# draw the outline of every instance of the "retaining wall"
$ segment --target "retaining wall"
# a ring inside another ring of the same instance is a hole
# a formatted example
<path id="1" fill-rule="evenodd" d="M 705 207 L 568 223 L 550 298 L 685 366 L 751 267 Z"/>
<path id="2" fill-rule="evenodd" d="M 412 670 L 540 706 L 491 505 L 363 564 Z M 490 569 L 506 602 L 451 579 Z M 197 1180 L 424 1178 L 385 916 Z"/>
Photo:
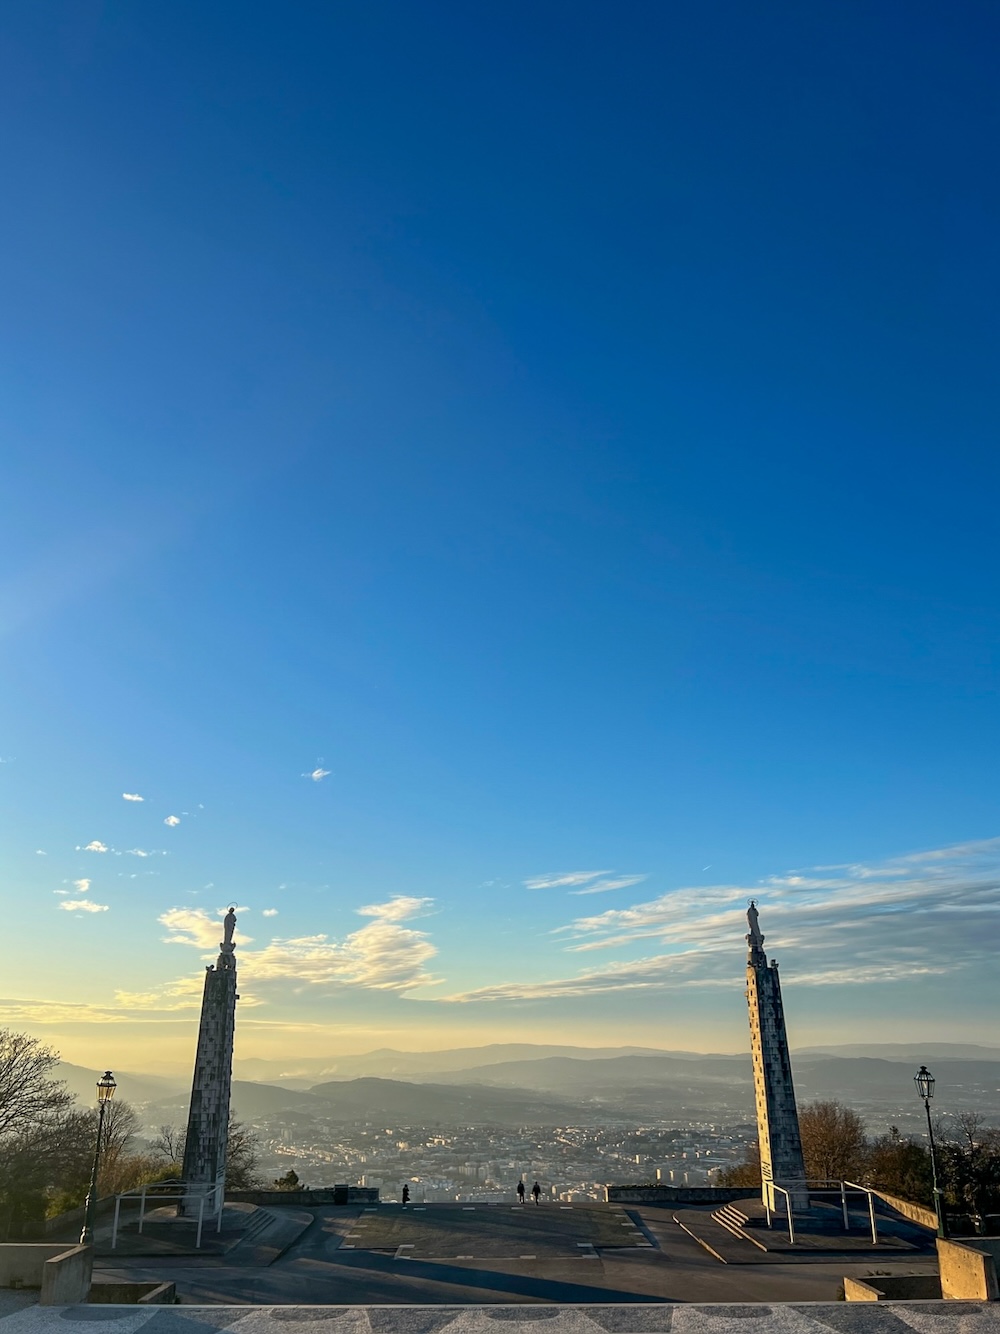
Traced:
<path id="1" fill-rule="evenodd" d="M 850 1301 L 861 1301 L 868 1302 L 890 1300 L 939 1300 L 941 1296 L 941 1284 L 937 1275 L 926 1275 L 872 1276 L 866 1281 L 848 1277 L 844 1278 L 845 1300 Z"/>
<path id="2" fill-rule="evenodd" d="M 937 1218 L 934 1210 L 928 1208 L 873 1188 L 872 1194 L 890 1209 L 923 1227 L 936 1231 L 937 1227 Z"/>
<path id="3" fill-rule="evenodd" d="M 669 1204 L 675 1205 L 707 1203 L 720 1205 L 742 1199 L 759 1199 L 760 1192 L 751 1188 L 693 1187 L 676 1187 L 665 1185 L 644 1184 L 640 1185 L 606 1186 L 605 1197 L 608 1202 L 630 1203 Z"/>
<path id="4" fill-rule="evenodd" d="M 65 1243 L 38 1243 L 16 1242 L 0 1244 L 0 1287 L 16 1287 L 41 1288 L 43 1284 L 44 1265 L 51 1260 L 71 1252 Z M 88 1248 L 77 1247 L 72 1250 L 87 1250 Z"/>
<path id="5" fill-rule="evenodd" d="M 370 1204 L 379 1202 L 379 1189 L 355 1186 L 337 1186 L 332 1188 L 295 1190 L 270 1190 L 226 1191 L 225 1200 L 231 1203 L 247 1203 L 264 1207 L 275 1206 L 285 1206 L 314 1207 L 323 1205 Z"/>
<path id="6" fill-rule="evenodd" d="M 989 1301 L 1000 1301 L 1000 1288 L 998 1284 L 997 1263 L 1000 1258 L 1000 1239 L 977 1238 L 960 1241 L 947 1240 L 938 1238 L 937 1245 L 942 1298 L 950 1299 Z"/>

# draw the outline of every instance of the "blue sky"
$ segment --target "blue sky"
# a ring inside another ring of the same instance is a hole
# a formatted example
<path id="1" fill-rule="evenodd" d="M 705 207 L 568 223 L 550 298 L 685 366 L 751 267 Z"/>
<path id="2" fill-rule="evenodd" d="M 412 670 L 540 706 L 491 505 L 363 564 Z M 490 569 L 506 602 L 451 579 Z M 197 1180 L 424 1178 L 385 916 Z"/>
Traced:
<path id="1" fill-rule="evenodd" d="M 997 11 L 987 4 L 458 5 L 40 3 L 7 11 L 0 26 L 0 142 L 3 172 L 0 345 L 3 905 L 10 940 L 0 1020 L 45 1034 L 75 1061 L 187 1060 L 198 975 L 227 902 L 240 904 L 243 1055 L 518 1039 L 736 1049 L 746 1046 L 741 908 L 757 892 L 768 942 L 780 942 L 794 1041 L 870 1039 L 873 1012 L 890 1038 L 988 1040 L 998 983 L 982 952 L 1000 904 L 997 805 L 998 176 Z"/>

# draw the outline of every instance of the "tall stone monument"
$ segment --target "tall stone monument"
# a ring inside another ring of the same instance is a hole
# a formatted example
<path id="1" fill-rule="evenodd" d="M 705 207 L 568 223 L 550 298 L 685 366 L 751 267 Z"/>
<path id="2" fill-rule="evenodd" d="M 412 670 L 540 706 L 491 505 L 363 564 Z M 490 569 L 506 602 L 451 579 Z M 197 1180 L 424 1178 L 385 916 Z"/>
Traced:
<path id="1" fill-rule="evenodd" d="M 784 1213 L 786 1206 L 785 1196 L 774 1187 L 779 1185 L 789 1192 L 793 1209 L 808 1209 L 809 1203 L 799 1125 L 781 995 L 777 963 L 766 959 L 755 901 L 751 901 L 747 916 L 750 930 L 748 934 L 747 987 L 763 1200 L 771 1209 Z"/>
<path id="2" fill-rule="evenodd" d="M 235 1019 L 237 976 L 233 935 L 236 922 L 235 910 L 231 906 L 224 920 L 224 937 L 216 964 L 207 966 L 183 1163 L 183 1177 L 186 1193 L 181 1212 L 197 1212 L 199 1197 L 205 1197 L 206 1213 L 221 1207 L 224 1190 Z"/>

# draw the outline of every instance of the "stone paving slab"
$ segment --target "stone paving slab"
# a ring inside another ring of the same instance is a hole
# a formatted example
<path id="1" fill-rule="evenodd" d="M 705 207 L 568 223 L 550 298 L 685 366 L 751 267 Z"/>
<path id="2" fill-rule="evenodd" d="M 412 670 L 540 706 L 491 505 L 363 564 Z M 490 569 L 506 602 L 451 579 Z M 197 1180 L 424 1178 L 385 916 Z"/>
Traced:
<path id="1" fill-rule="evenodd" d="M 694 1304 L 602 1305 L 401 1307 L 337 1306 L 135 1308 L 107 1306 L 31 1307 L 0 1317 L 0 1334 L 161 1334 L 214 1334 L 223 1328 L 235 1334 L 290 1334 L 289 1326 L 302 1324 L 302 1334 L 1000 1334 L 1000 1303 L 930 1302 L 894 1302 L 890 1303 L 838 1303 L 727 1305 Z"/>
<path id="2" fill-rule="evenodd" d="M 649 1240 L 624 1209 L 606 1206 L 526 1206 L 492 1205 L 431 1205 L 421 1208 L 381 1205 L 377 1211 L 362 1213 L 352 1221 L 342 1243 L 343 1249 L 405 1251 L 407 1258 L 470 1258 L 578 1256 L 582 1251 L 650 1245 Z"/>

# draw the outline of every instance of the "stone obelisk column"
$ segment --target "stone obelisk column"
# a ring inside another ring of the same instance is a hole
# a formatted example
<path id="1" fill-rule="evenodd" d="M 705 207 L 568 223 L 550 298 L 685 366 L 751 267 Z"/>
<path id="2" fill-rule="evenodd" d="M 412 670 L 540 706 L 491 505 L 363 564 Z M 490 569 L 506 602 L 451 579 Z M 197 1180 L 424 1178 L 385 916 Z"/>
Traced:
<path id="1" fill-rule="evenodd" d="M 216 965 L 207 966 L 183 1162 L 185 1197 L 181 1212 L 197 1212 L 199 1197 L 205 1197 L 206 1214 L 221 1206 L 224 1190 L 235 1019 L 237 976 L 233 936 L 236 920 L 234 908 L 230 908 L 224 920 L 224 935 Z"/>
<path id="2" fill-rule="evenodd" d="M 800 1133 L 777 965 L 766 958 L 755 904 L 752 900 L 748 912 L 748 933 L 747 987 L 762 1184 L 762 1200 L 773 1210 L 783 1213 L 786 1207 L 785 1196 L 774 1188 L 777 1183 L 791 1193 L 793 1209 L 807 1209 L 809 1203 Z"/>

